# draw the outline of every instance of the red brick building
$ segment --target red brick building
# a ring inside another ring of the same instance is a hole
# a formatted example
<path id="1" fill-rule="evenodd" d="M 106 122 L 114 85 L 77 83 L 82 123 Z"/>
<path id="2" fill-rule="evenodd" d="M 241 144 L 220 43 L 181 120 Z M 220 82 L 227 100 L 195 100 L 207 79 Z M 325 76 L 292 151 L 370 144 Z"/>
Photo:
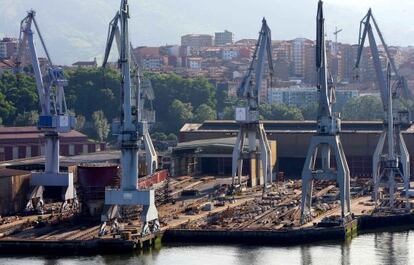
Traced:
<path id="1" fill-rule="evenodd" d="M 39 156 L 44 153 L 44 140 L 43 133 L 38 130 L 36 126 L 28 126 L 24 127 L 0 127 L 0 161 L 4 161 Z M 73 130 L 70 132 L 61 134 L 60 141 L 60 155 L 65 156 L 69 156 L 90 153 L 106 149 L 104 144 L 98 144 L 87 138 L 87 136 L 77 131 Z"/>

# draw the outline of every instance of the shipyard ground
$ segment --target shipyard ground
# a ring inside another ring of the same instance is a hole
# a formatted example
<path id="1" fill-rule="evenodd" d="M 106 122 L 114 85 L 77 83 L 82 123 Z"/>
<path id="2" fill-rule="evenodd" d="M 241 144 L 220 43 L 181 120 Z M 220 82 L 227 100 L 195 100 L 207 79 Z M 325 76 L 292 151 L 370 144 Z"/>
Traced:
<path id="1" fill-rule="evenodd" d="M 165 243 L 188 242 L 209 243 L 284 244 L 296 244 L 330 240 L 341 241 L 356 234 L 387 227 L 391 225 L 409 228 L 414 225 L 414 216 L 410 214 L 390 214 L 379 216 L 372 215 L 374 205 L 371 200 L 369 179 L 353 179 L 351 184 L 352 196 L 351 208 L 354 218 L 342 225 L 334 225 L 340 213 L 340 206 L 338 202 L 338 190 L 332 182 L 315 182 L 312 219 L 300 226 L 300 212 L 301 184 L 300 180 L 289 180 L 273 184 L 265 195 L 260 188 L 247 188 L 242 192 L 233 196 L 228 196 L 229 178 L 202 177 L 204 178 L 182 177 L 177 179 L 171 179 L 168 184 L 168 196 L 158 206 L 161 225 L 161 231 L 153 235 L 141 237 L 139 232 L 141 224 L 136 220 L 129 220 L 121 225 L 121 232 L 116 235 L 109 233 L 103 237 L 99 237 L 99 221 L 72 214 L 54 214 L 7 217 L 0 218 L 0 253 L 5 254 L 15 253 L 20 254 L 58 253 L 65 255 L 88 253 L 115 253 L 142 250 L 159 246 L 161 242 Z M 159 186 L 159 191 L 165 188 Z"/>

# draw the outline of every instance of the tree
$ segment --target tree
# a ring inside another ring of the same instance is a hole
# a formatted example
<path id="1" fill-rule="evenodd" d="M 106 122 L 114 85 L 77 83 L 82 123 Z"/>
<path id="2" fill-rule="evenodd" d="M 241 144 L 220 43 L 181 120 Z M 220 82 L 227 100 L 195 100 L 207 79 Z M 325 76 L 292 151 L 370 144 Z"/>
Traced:
<path id="1" fill-rule="evenodd" d="M 92 114 L 92 118 L 94 123 L 95 130 L 99 141 L 102 142 L 106 140 L 108 136 L 110 128 L 107 120 L 102 110 L 98 110 L 100 111 L 96 111 Z"/>
<path id="2" fill-rule="evenodd" d="M 169 109 L 169 121 L 164 123 L 167 126 L 164 131 L 174 132 L 178 132 L 180 128 L 185 124 L 183 123 L 190 122 L 193 118 L 193 114 L 192 112 L 193 108 L 191 104 L 189 103 L 184 103 L 179 100 L 175 99 L 172 103 Z"/>
<path id="3" fill-rule="evenodd" d="M 7 100 L 4 94 L 0 92 L 0 117 L 5 120 L 14 115 L 16 109 L 12 103 Z"/>
<path id="4" fill-rule="evenodd" d="M 155 132 L 150 136 L 154 139 L 159 141 L 163 141 L 167 140 L 167 135 L 165 133 L 159 132 Z"/>
<path id="5" fill-rule="evenodd" d="M 84 128 L 85 122 L 86 120 L 84 116 L 80 114 L 76 116 L 76 121 L 75 130 L 80 131 Z"/>
<path id="6" fill-rule="evenodd" d="M 177 133 L 180 127 L 172 125 L 170 124 L 176 122 L 176 114 L 169 113 L 174 103 L 175 107 L 179 107 L 175 101 L 177 100 L 184 104 L 190 104 L 187 106 L 191 106 L 191 113 L 193 108 L 197 109 L 200 105 L 204 104 L 210 107 L 214 110 L 216 107 L 216 88 L 204 78 L 186 79 L 175 74 L 164 74 L 146 73 L 144 77 L 150 79 L 155 93 L 154 107 L 156 111 L 156 119 L 160 130 L 164 132 L 170 132 Z M 189 119 L 185 119 L 185 123 L 191 121 L 192 117 Z M 192 116 L 187 112 L 188 116 Z"/>
<path id="7" fill-rule="evenodd" d="M 171 141 L 177 142 L 178 140 L 177 136 L 175 134 L 171 133 L 167 136 L 166 140 Z"/>
<path id="8" fill-rule="evenodd" d="M 37 124 L 39 119 L 39 115 L 37 111 L 31 111 L 27 112 L 24 112 L 20 114 L 18 114 L 15 120 L 15 125 L 18 126 L 32 126 Z"/>
<path id="9" fill-rule="evenodd" d="M 15 120 L 18 114 L 23 114 L 24 112 L 28 112 L 39 109 L 37 92 L 36 90 L 34 78 L 30 76 L 23 73 L 21 74 L 15 75 L 10 72 L 6 71 L 0 75 L 0 114 L 3 120 L 6 125 L 11 125 L 15 123 Z"/>
<path id="10" fill-rule="evenodd" d="M 194 116 L 194 121 L 197 122 L 201 123 L 205 121 L 206 120 L 215 120 L 216 118 L 216 113 L 213 108 L 212 108 L 206 104 L 201 104 L 196 110 Z"/>
<path id="11" fill-rule="evenodd" d="M 225 120 L 234 120 L 235 118 L 235 107 L 233 106 L 226 106 L 223 111 L 222 115 L 222 119 Z"/>
<path id="12" fill-rule="evenodd" d="M 267 120 L 302 120 L 304 119 L 302 114 L 300 110 L 297 108 L 293 106 L 289 106 L 284 104 L 262 104 L 260 107 L 262 117 Z"/>
<path id="13" fill-rule="evenodd" d="M 68 85 L 65 90 L 67 103 L 69 107 L 85 117 L 91 117 L 94 112 L 99 110 L 103 111 L 104 115 L 110 120 L 114 119 L 117 115 L 120 108 L 120 76 L 118 70 L 97 68 L 96 69 L 78 68 L 76 70 L 68 71 L 67 73 Z"/>
<path id="14" fill-rule="evenodd" d="M 347 102 L 344 106 L 342 111 L 342 115 L 344 120 L 379 120 L 383 119 L 384 115 L 383 106 L 380 98 L 373 96 L 362 96 L 353 98 Z"/>
<path id="15" fill-rule="evenodd" d="M 304 119 L 307 120 L 315 120 L 317 119 L 318 103 L 315 102 L 307 105 L 301 108 L 300 109 Z"/>

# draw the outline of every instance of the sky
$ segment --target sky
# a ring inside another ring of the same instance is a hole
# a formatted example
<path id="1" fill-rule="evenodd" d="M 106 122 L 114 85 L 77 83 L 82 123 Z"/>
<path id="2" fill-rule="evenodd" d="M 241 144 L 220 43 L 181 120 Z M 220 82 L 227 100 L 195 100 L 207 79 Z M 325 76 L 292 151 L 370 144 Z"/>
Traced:
<path id="1" fill-rule="evenodd" d="M 180 43 L 180 36 L 189 33 L 205 33 L 210 34 L 227 29 L 235 34 L 236 40 L 244 38 L 257 38 L 262 17 L 266 17 L 268 23 L 272 31 L 272 39 L 277 40 L 292 39 L 298 37 L 314 39 L 317 0 L 175 0 L 129 0 L 131 15 L 130 26 L 131 40 L 134 46 L 155 46 Z M 120 0 L 0 0 L 0 36 L 19 36 L 19 24 L 30 8 L 37 11 L 36 17 L 53 60 L 59 64 L 70 64 L 79 60 L 91 60 L 95 57 L 99 60 L 103 57 L 109 21 L 112 19 L 119 7 Z M 414 44 L 414 32 L 413 19 L 414 1 L 410 0 L 324 0 L 324 9 L 328 38 L 333 39 L 333 33 L 336 27 L 344 30 L 338 35 L 338 41 L 346 43 L 356 43 L 358 39 L 359 22 L 370 7 L 389 45 L 409 46 Z"/>

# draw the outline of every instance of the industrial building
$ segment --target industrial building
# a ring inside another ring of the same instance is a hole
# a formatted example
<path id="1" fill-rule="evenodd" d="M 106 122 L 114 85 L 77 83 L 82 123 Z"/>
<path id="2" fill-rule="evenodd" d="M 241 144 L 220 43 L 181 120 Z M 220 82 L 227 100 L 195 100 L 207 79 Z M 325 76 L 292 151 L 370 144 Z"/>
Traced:
<path id="1" fill-rule="evenodd" d="M 23 127 L 0 127 L 0 161 L 4 161 L 18 159 L 34 157 L 39 156 L 44 154 L 44 140 L 43 132 L 39 131 L 36 126 L 27 126 Z M 105 144 L 100 144 L 88 139 L 86 135 L 74 130 L 61 134 L 60 155 L 69 156 L 97 152 L 95 151 L 105 150 Z"/>
<path id="2" fill-rule="evenodd" d="M 170 171 L 173 176 L 181 176 L 185 175 L 194 176 L 206 175 L 217 176 L 229 176 L 232 172 L 232 154 L 236 138 L 234 137 L 227 138 L 199 140 L 179 143 L 177 147 L 173 148 L 171 158 L 173 162 Z M 272 167 L 276 162 L 277 143 L 273 141 L 271 142 L 272 156 Z M 243 172 L 251 174 L 252 166 L 247 160 L 243 164 Z M 244 150 L 247 151 L 247 143 L 245 143 Z"/>
<path id="3" fill-rule="evenodd" d="M 267 137 L 271 141 L 277 141 L 277 158 L 276 171 L 281 172 L 290 177 L 300 177 L 301 172 L 311 136 L 316 132 L 316 121 L 263 121 Z M 341 137 L 346 156 L 352 176 L 372 176 L 372 156 L 383 128 L 383 121 L 342 121 L 342 128 Z M 209 142 L 211 147 L 220 143 L 217 139 L 229 137 L 237 137 L 238 125 L 235 121 L 222 121 L 206 121 L 202 124 L 190 123 L 184 125 L 180 130 L 179 139 L 180 142 L 174 152 L 175 154 L 179 154 L 179 150 L 187 146 L 192 146 L 193 150 L 198 150 L 196 145 L 199 144 L 201 149 Z M 414 154 L 414 125 L 408 128 L 404 128 L 403 134 L 410 154 Z M 223 145 L 222 155 L 223 169 L 231 167 L 231 161 L 226 158 Z M 411 168 L 413 168 L 413 161 L 414 157 L 411 157 Z M 185 168 L 187 166 L 183 164 L 179 167 Z M 200 173 L 208 174 L 208 170 Z M 187 163 L 192 163 L 190 158 Z M 198 141 L 203 140 L 202 145 Z M 191 168 L 190 164 L 186 165 Z"/>

